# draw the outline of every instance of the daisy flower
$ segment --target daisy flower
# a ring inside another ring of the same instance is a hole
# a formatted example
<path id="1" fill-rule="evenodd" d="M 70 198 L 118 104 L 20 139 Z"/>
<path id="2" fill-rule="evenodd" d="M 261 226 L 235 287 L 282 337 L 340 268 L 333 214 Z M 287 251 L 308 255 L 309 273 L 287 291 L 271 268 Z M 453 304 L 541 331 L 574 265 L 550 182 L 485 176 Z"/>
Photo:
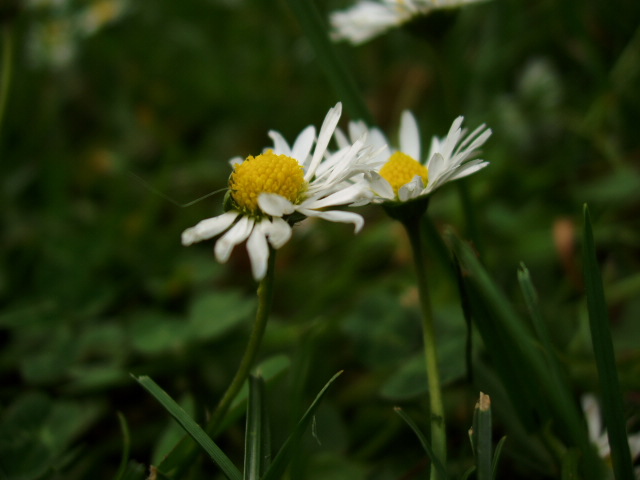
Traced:
<path id="1" fill-rule="evenodd" d="M 479 149 L 493 132 L 483 124 L 468 135 L 462 127 L 463 116 L 456 118 L 444 140 L 433 137 L 428 155 L 421 162 L 422 150 L 418 126 L 414 117 L 408 110 L 402 113 L 399 135 L 399 150 L 394 151 L 389 148 L 381 153 L 387 160 L 379 171 L 368 172 L 366 177 L 374 194 L 373 201 L 377 203 L 401 203 L 427 196 L 446 183 L 472 174 L 485 167 L 489 163 L 476 158 Z M 370 137 L 377 140 L 381 134 L 372 132 Z M 353 131 L 358 131 L 360 127 L 356 126 Z"/>
<path id="2" fill-rule="evenodd" d="M 357 140 L 331 154 L 326 150 L 342 113 L 339 102 L 326 116 L 316 139 L 316 132 L 313 126 L 306 127 L 298 136 L 291 147 L 277 131 L 268 132 L 275 145 L 258 156 L 249 156 L 244 160 L 232 159 L 233 171 L 230 176 L 227 196 L 225 202 L 225 213 L 202 221 L 182 233 L 182 242 L 185 246 L 223 234 L 216 242 L 214 252 L 217 260 L 222 263 L 226 262 L 235 246 L 245 241 L 255 280 L 261 280 L 266 274 L 269 255 L 269 244 L 275 249 L 282 247 L 291 237 L 293 224 L 307 217 L 316 217 L 335 222 L 353 223 L 356 233 L 363 227 L 363 218 L 356 213 L 329 209 L 336 206 L 360 203 L 370 197 L 363 182 L 350 182 L 353 177 L 360 176 L 368 167 L 370 149 L 364 145 L 364 139 Z"/>
<path id="3" fill-rule="evenodd" d="M 347 40 L 356 45 L 363 43 L 393 27 L 397 27 L 420 15 L 426 15 L 437 9 L 452 9 L 468 3 L 473 3 L 482 0 L 362 0 L 350 8 L 345 10 L 333 12 L 330 16 L 330 22 L 333 28 L 332 37 L 336 40 Z"/>

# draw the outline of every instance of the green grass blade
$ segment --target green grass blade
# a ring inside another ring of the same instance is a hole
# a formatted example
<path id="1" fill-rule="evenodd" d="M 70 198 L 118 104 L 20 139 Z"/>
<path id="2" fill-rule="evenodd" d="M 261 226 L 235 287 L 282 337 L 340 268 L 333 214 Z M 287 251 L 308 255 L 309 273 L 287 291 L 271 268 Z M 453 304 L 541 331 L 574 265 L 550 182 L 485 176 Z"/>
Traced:
<path id="1" fill-rule="evenodd" d="M 263 470 L 264 463 L 263 459 L 269 455 L 269 441 L 265 437 L 269 436 L 264 394 L 264 380 L 260 377 L 251 375 L 249 379 L 249 399 L 247 409 L 247 416 L 245 440 L 244 480 L 258 480 Z"/>
<path id="2" fill-rule="evenodd" d="M 407 424 L 414 432 L 418 438 L 422 446 L 438 472 L 438 477 L 443 479 L 448 478 L 446 470 L 440 459 L 436 457 L 429 442 L 416 424 L 400 407 L 395 407 L 394 410 Z"/>
<path id="3" fill-rule="evenodd" d="M 503 448 L 507 438 L 506 436 L 503 436 L 498 443 L 495 449 L 492 464 L 492 480 L 495 480 L 497 477 L 497 473 L 499 461 L 502 453 Z"/>
<path id="4" fill-rule="evenodd" d="M 484 269 L 469 246 L 455 236 L 450 236 L 451 245 L 463 271 L 463 288 L 470 301 L 474 321 L 493 360 L 493 365 L 499 374 L 524 425 L 530 431 L 539 430 L 540 422 L 552 421 L 559 435 L 565 442 L 578 446 L 584 454 L 583 472 L 586 478 L 601 478 L 601 462 L 589 440 L 582 415 L 566 382 L 559 382 L 554 375 L 549 375 L 549 368 L 530 330 Z"/>
<path id="5" fill-rule="evenodd" d="M 298 20 L 302 29 L 312 46 L 317 56 L 318 61 L 328 77 L 339 98 L 343 101 L 346 109 L 353 118 L 363 120 L 370 125 L 374 125 L 372 117 L 353 78 L 349 73 L 344 63 L 339 57 L 335 46 L 327 35 L 329 30 L 312 0 L 288 0 L 289 7 Z"/>
<path id="6" fill-rule="evenodd" d="M 472 435 L 474 440 L 473 442 L 476 462 L 477 476 L 477 480 L 491 480 L 492 476 L 492 423 L 490 403 L 490 397 L 481 392 L 479 400 L 474 410 L 473 427 Z"/>
<path id="7" fill-rule="evenodd" d="M 319 393 L 296 426 L 292 434 L 287 439 L 269 467 L 262 478 L 262 480 L 279 480 L 284 473 L 290 461 L 293 456 L 303 434 L 307 429 L 321 400 L 324 396 L 328 389 L 342 373 L 342 370 L 333 376 L 325 385 Z"/>
<path id="8" fill-rule="evenodd" d="M 117 473 L 115 477 L 116 480 L 123 480 L 126 471 L 129 459 L 130 451 L 130 433 L 126 419 L 121 412 L 117 412 L 117 414 L 122 434 L 123 440 L 123 447 L 122 451 L 121 462 Z"/>
<path id="9" fill-rule="evenodd" d="M 634 475 L 625 426 L 623 405 L 611 335 L 607 306 L 599 268 L 597 262 L 594 241 L 588 208 L 585 204 L 584 211 L 583 253 L 584 274 L 592 342 L 595 360 L 599 378 L 601 395 L 601 404 L 604 418 L 608 433 L 613 470 L 616 480 L 634 480 Z"/>
<path id="10" fill-rule="evenodd" d="M 163 390 L 148 376 L 141 376 L 139 377 L 134 377 L 138 382 L 144 388 L 159 401 L 168 412 L 182 427 L 205 451 L 211 458 L 221 469 L 225 476 L 230 480 L 242 480 L 242 476 L 240 472 L 231 461 L 198 424 Z"/>
<path id="11" fill-rule="evenodd" d="M 518 281 L 537 337 L 545 353 L 550 375 L 553 377 L 553 381 L 557 383 L 566 383 L 567 374 L 561 365 L 556 354 L 552 343 L 550 334 L 541 312 L 537 293 L 532 281 L 529 271 L 525 265 L 521 263 L 518 273 Z"/>

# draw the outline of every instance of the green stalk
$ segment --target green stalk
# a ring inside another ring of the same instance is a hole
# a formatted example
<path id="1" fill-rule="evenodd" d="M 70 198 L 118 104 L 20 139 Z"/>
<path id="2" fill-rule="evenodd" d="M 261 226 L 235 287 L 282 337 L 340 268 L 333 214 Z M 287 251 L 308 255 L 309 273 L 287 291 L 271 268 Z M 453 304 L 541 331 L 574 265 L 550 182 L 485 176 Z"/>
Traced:
<path id="1" fill-rule="evenodd" d="M 223 422 L 225 416 L 249 375 L 257 356 L 266 327 L 272 304 L 273 294 L 276 250 L 270 248 L 269 262 L 266 276 L 260 283 L 258 290 L 258 306 L 256 317 L 247 347 L 244 353 L 237 371 L 231 383 L 222 397 L 206 427 L 206 433 L 214 437 Z M 158 466 L 158 470 L 165 478 L 182 478 L 184 473 L 191 466 L 198 451 L 197 445 L 185 436 Z"/>
<path id="2" fill-rule="evenodd" d="M 413 216 L 402 221 L 408 235 L 412 248 L 418 284 L 419 295 L 422 312 L 422 321 L 425 359 L 428 379 L 430 407 L 431 437 L 431 443 L 434 455 L 442 464 L 446 466 L 446 437 L 444 413 L 437 358 L 437 351 L 433 316 L 428 287 L 425 263 L 421 242 L 420 216 Z M 432 465 L 431 480 L 444 480 L 439 474 L 437 469 Z"/>
<path id="3" fill-rule="evenodd" d="M 248 344 L 237 371 L 230 385 L 220 401 L 209 422 L 207 428 L 208 432 L 214 432 L 226 414 L 232 403 L 248 377 L 258 352 L 266 327 L 272 303 L 274 278 L 275 250 L 270 247 L 269 263 L 266 276 L 261 282 L 258 289 L 258 294 L 259 302 L 254 325 Z"/>

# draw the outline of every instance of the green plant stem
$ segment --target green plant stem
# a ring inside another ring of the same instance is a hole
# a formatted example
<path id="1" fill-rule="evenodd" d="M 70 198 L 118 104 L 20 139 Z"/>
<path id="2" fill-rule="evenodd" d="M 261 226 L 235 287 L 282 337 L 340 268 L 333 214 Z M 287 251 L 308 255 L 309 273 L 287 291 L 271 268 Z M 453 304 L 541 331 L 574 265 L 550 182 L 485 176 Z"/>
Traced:
<path id="1" fill-rule="evenodd" d="M 432 448 L 435 455 L 443 465 L 446 465 L 446 437 L 444 413 L 437 357 L 437 351 L 433 316 L 428 287 L 427 277 L 421 239 L 420 216 L 416 216 L 402 222 L 407 232 L 412 248 L 418 284 L 420 302 L 422 311 L 422 321 L 425 357 L 428 380 L 430 407 L 431 437 Z M 440 479 L 436 469 L 432 466 L 431 475 L 432 480 Z"/>
<path id="2" fill-rule="evenodd" d="M 2 31 L 2 70 L 0 78 L 0 132 L 2 131 L 2 127 L 8 94 L 10 85 L 12 65 L 13 41 L 12 29 L 10 25 L 4 25 Z"/>
<path id="3" fill-rule="evenodd" d="M 273 295 L 275 262 L 276 253 L 274 249 L 270 248 L 269 263 L 266 276 L 261 282 L 258 288 L 258 306 L 256 317 L 247 347 L 244 353 L 237 371 L 231 383 L 223 395 L 207 425 L 205 430 L 208 435 L 214 437 L 220 427 L 225 416 L 249 375 L 255 361 L 266 327 L 271 308 Z M 158 471 L 162 474 L 162 478 L 183 478 L 186 471 L 192 464 L 198 452 L 198 446 L 188 438 L 184 438 L 161 463 L 158 467 Z"/>
<path id="4" fill-rule="evenodd" d="M 241 388 L 248 377 L 256 357 L 263 338 L 271 308 L 273 296 L 274 273 L 275 255 L 276 251 L 270 247 L 269 263 L 266 276 L 261 282 L 258 289 L 258 307 L 254 324 L 249 340 L 248 344 L 237 371 L 232 381 L 215 410 L 208 424 L 207 432 L 214 433 L 223 419 Z"/>

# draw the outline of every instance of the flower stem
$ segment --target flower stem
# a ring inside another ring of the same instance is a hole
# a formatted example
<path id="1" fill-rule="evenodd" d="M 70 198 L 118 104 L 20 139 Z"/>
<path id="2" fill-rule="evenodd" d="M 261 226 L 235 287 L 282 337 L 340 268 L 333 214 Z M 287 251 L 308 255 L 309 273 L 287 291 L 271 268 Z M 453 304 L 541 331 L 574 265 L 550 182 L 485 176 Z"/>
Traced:
<path id="1" fill-rule="evenodd" d="M 429 391 L 431 431 L 431 441 L 433 452 L 443 465 L 446 465 L 446 437 L 444 413 L 440 382 L 440 376 L 438 368 L 436 343 L 433 314 L 429 295 L 425 262 L 421 241 L 420 216 L 416 216 L 402 221 L 407 232 L 412 248 L 418 284 L 419 295 L 422 312 L 422 320 L 424 348 Z M 444 480 L 439 478 L 436 469 L 432 466 L 430 480 Z"/>
<path id="2" fill-rule="evenodd" d="M 257 356 L 266 327 L 271 308 L 273 295 L 275 258 L 275 250 L 270 248 L 269 262 L 266 276 L 261 282 L 258 288 L 258 307 L 255 320 L 248 344 L 241 360 L 237 371 L 231 383 L 222 397 L 206 426 L 206 431 L 210 436 L 215 437 L 228 411 L 243 385 L 249 374 Z M 163 474 L 165 478 L 182 478 L 194 461 L 199 450 L 197 444 L 185 436 L 157 467 L 157 471 Z"/>
<path id="3" fill-rule="evenodd" d="M 275 256 L 276 251 L 270 247 L 269 263 L 266 276 L 260 283 L 258 290 L 258 307 L 255 320 L 248 344 L 237 371 L 233 379 L 213 413 L 208 425 L 207 431 L 213 433 L 219 428 L 220 424 L 248 376 L 252 368 L 260 346 L 266 327 L 271 308 L 273 296 L 274 272 Z"/>

